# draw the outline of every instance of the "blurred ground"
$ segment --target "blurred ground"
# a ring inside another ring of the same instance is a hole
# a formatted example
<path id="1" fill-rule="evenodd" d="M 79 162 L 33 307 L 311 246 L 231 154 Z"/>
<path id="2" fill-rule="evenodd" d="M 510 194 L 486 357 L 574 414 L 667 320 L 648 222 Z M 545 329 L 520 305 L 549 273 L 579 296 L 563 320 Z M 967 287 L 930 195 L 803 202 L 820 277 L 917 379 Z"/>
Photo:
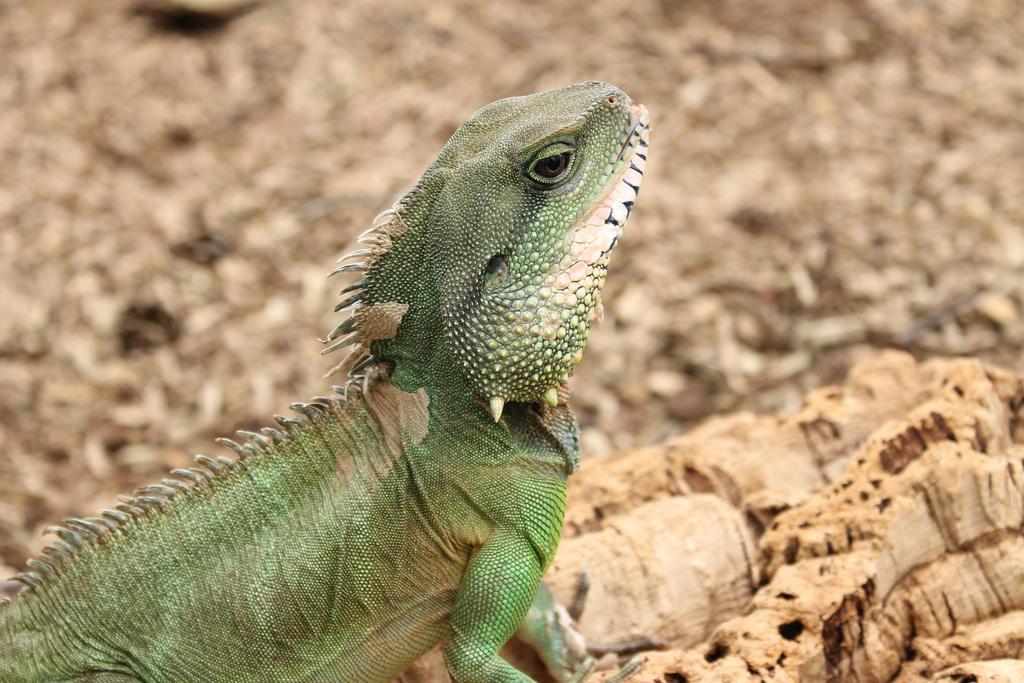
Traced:
<path id="1" fill-rule="evenodd" d="M 336 255 L 417 176 L 460 121 L 488 101 L 593 77 L 615 82 L 652 110 L 656 126 L 643 196 L 614 260 L 605 296 L 606 316 L 572 382 L 586 450 L 593 453 L 664 439 L 711 412 L 792 409 L 805 389 L 839 379 L 852 361 L 888 345 L 918 354 L 972 354 L 1020 370 L 1024 334 L 1024 15 L 1018 2 L 749 1 L 411 2 L 312 0 L 265 3 L 224 26 L 158 22 L 127 0 L 0 0 L 0 564 L 12 568 L 41 546 L 45 524 L 70 513 L 88 513 L 211 447 L 213 436 L 264 425 L 289 402 L 328 391 L 316 336 L 333 327 L 335 294 L 323 278 Z"/>

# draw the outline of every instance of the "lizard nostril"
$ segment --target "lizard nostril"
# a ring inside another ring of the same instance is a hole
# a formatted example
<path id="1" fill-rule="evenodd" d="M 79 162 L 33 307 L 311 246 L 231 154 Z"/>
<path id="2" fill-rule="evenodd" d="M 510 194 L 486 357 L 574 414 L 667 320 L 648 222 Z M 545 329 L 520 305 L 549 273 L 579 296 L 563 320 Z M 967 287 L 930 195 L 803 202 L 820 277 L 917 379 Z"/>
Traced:
<path id="1" fill-rule="evenodd" d="M 606 99 L 607 104 L 612 105 L 613 105 L 617 104 L 618 100 L 615 96 L 608 96 Z"/>

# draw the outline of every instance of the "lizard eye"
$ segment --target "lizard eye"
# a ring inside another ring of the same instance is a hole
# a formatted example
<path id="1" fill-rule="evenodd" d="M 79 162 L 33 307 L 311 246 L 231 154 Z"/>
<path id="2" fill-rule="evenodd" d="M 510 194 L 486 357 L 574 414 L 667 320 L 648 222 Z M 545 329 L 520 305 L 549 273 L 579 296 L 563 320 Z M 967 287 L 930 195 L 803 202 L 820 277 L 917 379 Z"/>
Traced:
<path id="1" fill-rule="evenodd" d="M 527 165 L 526 173 L 534 182 L 544 185 L 553 185 L 566 178 L 573 165 L 574 148 L 564 143 L 554 143 L 543 150 Z"/>
<path id="2" fill-rule="evenodd" d="M 508 272 L 508 268 L 506 260 L 503 255 L 498 254 L 491 258 L 485 268 L 484 273 L 484 284 L 486 288 L 491 289 L 501 284 L 506 280 Z"/>
<path id="3" fill-rule="evenodd" d="M 561 153 L 561 154 L 545 157 L 536 161 L 533 166 L 533 169 L 536 174 L 547 179 L 555 179 L 562 175 L 568 167 L 571 155 L 570 151 Z"/>

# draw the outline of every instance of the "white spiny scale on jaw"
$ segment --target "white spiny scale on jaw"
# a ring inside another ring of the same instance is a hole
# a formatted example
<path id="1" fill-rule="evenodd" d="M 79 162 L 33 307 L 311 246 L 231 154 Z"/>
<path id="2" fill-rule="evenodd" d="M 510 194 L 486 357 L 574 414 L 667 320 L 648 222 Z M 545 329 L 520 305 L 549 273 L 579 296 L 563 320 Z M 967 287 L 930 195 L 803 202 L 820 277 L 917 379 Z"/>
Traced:
<path id="1" fill-rule="evenodd" d="M 545 392 L 543 398 L 546 404 L 552 407 L 556 407 L 558 404 L 558 392 L 556 387 L 549 387 Z"/>
<path id="2" fill-rule="evenodd" d="M 499 421 L 503 412 L 505 400 L 500 397 L 492 397 L 489 401 L 489 407 L 493 418 L 495 422 Z"/>

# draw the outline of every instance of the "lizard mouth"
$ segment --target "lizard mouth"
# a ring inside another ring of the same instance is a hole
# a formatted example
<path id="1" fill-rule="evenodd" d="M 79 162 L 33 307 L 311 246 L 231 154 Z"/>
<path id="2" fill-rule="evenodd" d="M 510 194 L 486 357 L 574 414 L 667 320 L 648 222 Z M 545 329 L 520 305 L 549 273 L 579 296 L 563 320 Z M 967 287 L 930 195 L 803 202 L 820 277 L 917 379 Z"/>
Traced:
<path id="1" fill-rule="evenodd" d="M 599 293 L 604 283 L 611 251 L 616 245 L 635 203 L 645 170 L 650 130 L 649 113 L 643 105 L 631 104 L 632 122 L 610 171 L 611 178 L 604 193 L 597 201 L 596 205 L 567 234 L 568 249 L 558 268 L 548 282 L 554 293 L 555 304 L 562 296 L 574 305 L 578 302 L 584 306 L 588 324 L 600 320 L 603 314 Z M 552 323 L 561 322 L 552 317 Z"/>
<path id="2" fill-rule="evenodd" d="M 607 191 L 595 207 L 582 222 L 575 227 L 570 236 L 570 255 L 574 260 L 570 270 L 588 266 L 606 266 L 608 255 L 617 243 L 627 220 L 633 209 L 645 171 L 650 130 L 648 110 L 642 105 L 632 105 L 633 123 L 623 142 L 614 165 L 613 178 Z"/>
<path id="3" fill-rule="evenodd" d="M 634 206 L 645 171 L 650 131 L 649 113 L 644 105 L 634 104 L 630 106 L 635 120 L 620 150 L 617 161 L 621 166 L 618 179 L 598 209 L 606 206 L 610 208 L 609 214 L 604 225 L 613 225 L 618 229 L 614 238 L 603 253 L 607 254 L 615 245 Z"/>

